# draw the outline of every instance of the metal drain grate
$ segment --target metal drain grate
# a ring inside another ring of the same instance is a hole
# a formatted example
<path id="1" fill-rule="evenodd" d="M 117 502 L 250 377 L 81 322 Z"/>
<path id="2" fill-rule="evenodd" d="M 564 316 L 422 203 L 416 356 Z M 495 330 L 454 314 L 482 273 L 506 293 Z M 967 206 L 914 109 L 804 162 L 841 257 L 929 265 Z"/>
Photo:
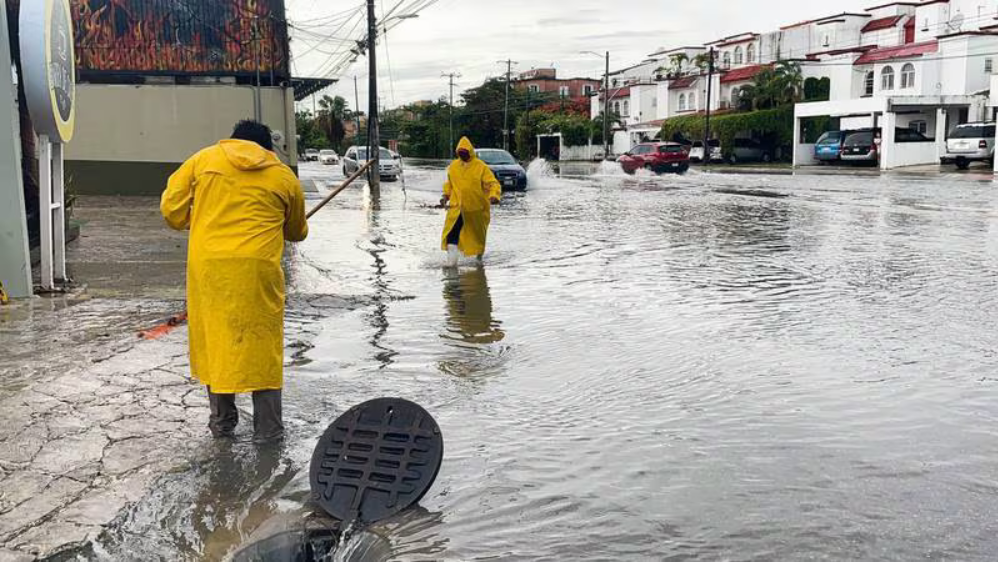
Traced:
<path id="1" fill-rule="evenodd" d="M 333 423 L 322 436 L 313 454 L 310 471 L 310 481 L 313 498 L 329 515 L 342 521 L 358 519 L 366 523 L 373 523 L 390 517 L 416 504 L 428 491 L 438 474 L 443 456 L 443 439 L 438 425 L 429 413 L 417 404 L 401 399 L 377 399 L 352 408 Z"/>

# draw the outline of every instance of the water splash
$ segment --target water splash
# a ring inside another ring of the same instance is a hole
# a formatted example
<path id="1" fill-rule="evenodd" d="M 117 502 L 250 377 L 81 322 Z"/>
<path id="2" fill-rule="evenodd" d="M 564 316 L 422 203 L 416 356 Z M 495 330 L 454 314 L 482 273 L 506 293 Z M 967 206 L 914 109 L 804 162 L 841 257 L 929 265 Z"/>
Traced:
<path id="1" fill-rule="evenodd" d="M 626 174 L 620 164 L 614 161 L 605 161 L 601 161 L 596 171 L 594 172 L 593 177 L 602 177 L 625 176 Z"/>

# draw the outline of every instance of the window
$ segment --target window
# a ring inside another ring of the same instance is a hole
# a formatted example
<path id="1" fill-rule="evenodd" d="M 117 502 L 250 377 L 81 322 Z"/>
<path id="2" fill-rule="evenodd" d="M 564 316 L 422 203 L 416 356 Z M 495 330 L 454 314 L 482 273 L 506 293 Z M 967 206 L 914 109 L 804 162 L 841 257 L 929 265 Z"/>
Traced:
<path id="1" fill-rule="evenodd" d="M 734 55 L 734 65 L 740 65 L 744 64 L 744 56 L 742 48 L 740 46 L 735 48 Z"/>
<path id="2" fill-rule="evenodd" d="M 927 121 L 923 120 L 912 121 L 909 125 L 909 129 L 910 129 L 923 135 L 927 133 Z"/>
<path id="3" fill-rule="evenodd" d="M 903 66 L 901 73 L 901 89 L 915 88 L 915 68 L 913 64 L 909 63 Z"/>
<path id="4" fill-rule="evenodd" d="M 831 40 L 830 35 L 826 33 L 823 37 L 823 41 L 822 43 L 823 47 L 830 47 L 831 45 Z"/>
<path id="5" fill-rule="evenodd" d="M 559 93 L 560 97 L 565 98 L 571 97 L 570 96 L 570 88 L 567 86 L 561 86 L 559 89 Z"/>
<path id="6" fill-rule="evenodd" d="M 688 105 L 688 110 L 692 111 L 696 110 L 696 94 L 694 93 L 690 93 L 687 101 Z"/>
<path id="7" fill-rule="evenodd" d="M 890 91 L 894 89 L 895 83 L 895 73 L 892 67 L 888 66 L 882 70 L 882 90 L 886 91 Z"/>
<path id="8" fill-rule="evenodd" d="M 739 103 L 740 94 L 740 90 L 737 88 L 733 88 L 731 91 L 730 102 L 732 107 L 738 107 Z"/>
<path id="9" fill-rule="evenodd" d="M 993 59 L 991 58 L 986 58 L 984 62 L 984 69 L 986 74 L 992 74 L 993 72 Z"/>
<path id="10" fill-rule="evenodd" d="M 536 84 L 533 84 L 529 85 L 528 89 L 530 93 L 539 93 L 540 91 L 540 86 Z"/>
<path id="11" fill-rule="evenodd" d="M 722 63 L 723 67 L 730 67 L 731 65 L 731 52 L 726 50 L 723 54 Z"/>
<path id="12" fill-rule="evenodd" d="M 872 70 L 866 73 L 865 80 L 864 95 L 868 97 L 874 95 L 875 83 L 875 74 Z"/>
<path id="13" fill-rule="evenodd" d="M 686 111 L 687 109 L 687 99 L 686 94 L 680 94 L 679 99 L 678 111 Z"/>
<path id="14" fill-rule="evenodd" d="M 584 95 L 588 97 L 593 95 L 595 90 L 593 86 L 591 85 L 584 85 L 583 89 L 584 93 Z"/>
<path id="15" fill-rule="evenodd" d="M 624 100 L 623 105 L 623 114 L 621 114 L 625 117 L 627 117 L 630 115 L 629 110 L 629 100 Z"/>
<path id="16" fill-rule="evenodd" d="M 621 115 L 620 109 L 621 109 L 619 100 L 613 103 L 613 110 L 617 115 Z"/>
<path id="17" fill-rule="evenodd" d="M 750 44 L 747 48 L 746 56 L 748 64 L 754 64 L 756 60 L 756 50 L 754 44 Z"/>

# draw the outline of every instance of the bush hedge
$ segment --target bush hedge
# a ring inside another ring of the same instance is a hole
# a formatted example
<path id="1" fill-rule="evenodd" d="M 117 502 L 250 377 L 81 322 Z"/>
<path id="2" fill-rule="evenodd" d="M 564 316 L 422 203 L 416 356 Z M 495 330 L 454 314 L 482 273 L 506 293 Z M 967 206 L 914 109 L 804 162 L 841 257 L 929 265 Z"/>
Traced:
<path id="1" fill-rule="evenodd" d="M 725 158 L 729 157 L 734 146 L 734 140 L 739 134 L 750 133 L 759 136 L 771 136 L 779 146 L 787 146 L 792 144 L 794 127 L 794 110 L 793 105 L 779 108 L 740 113 L 727 113 L 711 117 L 711 137 L 719 140 Z M 689 139 L 703 139 L 705 131 L 705 116 L 700 114 L 669 118 L 663 123 L 660 139 L 673 139 L 677 133 Z"/>

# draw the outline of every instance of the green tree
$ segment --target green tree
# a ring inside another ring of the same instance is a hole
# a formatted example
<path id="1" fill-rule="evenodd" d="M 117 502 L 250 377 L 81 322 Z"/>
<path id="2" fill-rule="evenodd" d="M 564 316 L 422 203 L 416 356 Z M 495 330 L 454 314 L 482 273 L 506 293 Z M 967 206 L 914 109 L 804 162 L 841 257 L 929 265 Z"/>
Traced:
<path id="1" fill-rule="evenodd" d="M 346 133 L 343 121 L 354 118 L 348 107 L 346 100 L 340 96 L 332 97 L 325 95 L 318 101 L 320 108 L 317 116 L 318 126 L 325 135 L 332 147 L 342 153 L 343 143 Z"/>
<path id="2" fill-rule="evenodd" d="M 301 111 L 296 113 L 296 127 L 299 138 L 299 152 L 309 149 L 315 149 L 319 150 L 331 147 L 329 140 L 324 133 L 319 127 L 316 118 L 308 111 Z"/>

